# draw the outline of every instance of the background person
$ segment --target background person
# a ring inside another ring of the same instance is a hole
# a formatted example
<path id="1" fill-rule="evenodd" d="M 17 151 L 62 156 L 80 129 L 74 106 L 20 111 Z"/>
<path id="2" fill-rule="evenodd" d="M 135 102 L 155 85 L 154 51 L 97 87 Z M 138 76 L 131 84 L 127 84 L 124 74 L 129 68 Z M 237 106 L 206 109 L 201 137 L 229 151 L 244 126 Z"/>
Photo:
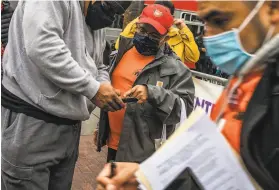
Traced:
<path id="1" fill-rule="evenodd" d="M 204 35 L 202 31 L 201 34 L 196 37 L 195 39 L 198 46 L 199 47 L 200 55 L 199 59 L 196 64 L 196 70 L 200 72 L 212 75 L 215 75 L 216 73 L 216 69 L 215 67 L 210 60 L 210 56 L 209 58 L 206 54 L 206 48 L 204 46 L 203 41 L 203 37 Z"/>

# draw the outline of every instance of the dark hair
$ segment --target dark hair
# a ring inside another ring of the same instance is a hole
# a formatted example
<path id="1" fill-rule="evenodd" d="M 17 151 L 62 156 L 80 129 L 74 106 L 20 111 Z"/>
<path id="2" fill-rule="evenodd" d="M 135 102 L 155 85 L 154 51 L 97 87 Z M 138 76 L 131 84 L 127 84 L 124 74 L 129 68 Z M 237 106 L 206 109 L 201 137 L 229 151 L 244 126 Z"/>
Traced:
<path id="1" fill-rule="evenodd" d="M 163 0 L 159 1 L 161 0 L 156 0 L 155 3 L 155 4 L 159 4 L 164 6 L 170 9 L 171 14 L 173 15 L 175 10 L 174 4 L 170 1 L 166 0 L 165 1 Z"/>

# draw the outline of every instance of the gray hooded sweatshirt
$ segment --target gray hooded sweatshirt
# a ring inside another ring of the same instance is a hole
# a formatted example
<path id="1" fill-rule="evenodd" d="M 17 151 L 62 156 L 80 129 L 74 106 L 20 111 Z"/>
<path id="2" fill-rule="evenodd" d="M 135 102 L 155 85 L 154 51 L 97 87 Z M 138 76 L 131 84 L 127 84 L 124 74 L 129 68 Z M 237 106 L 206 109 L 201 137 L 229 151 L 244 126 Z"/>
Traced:
<path id="1" fill-rule="evenodd" d="M 3 59 L 3 85 L 13 94 L 36 107 L 48 113 L 64 118 L 75 120 L 87 120 L 95 107 L 90 101 L 98 91 L 101 82 L 109 81 L 109 77 L 106 66 L 103 63 L 103 53 L 105 46 L 105 34 L 103 30 L 93 31 L 86 25 L 83 10 L 83 2 L 73 1 L 19 1 L 18 5 L 11 21 L 9 32 L 9 41 Z"/>

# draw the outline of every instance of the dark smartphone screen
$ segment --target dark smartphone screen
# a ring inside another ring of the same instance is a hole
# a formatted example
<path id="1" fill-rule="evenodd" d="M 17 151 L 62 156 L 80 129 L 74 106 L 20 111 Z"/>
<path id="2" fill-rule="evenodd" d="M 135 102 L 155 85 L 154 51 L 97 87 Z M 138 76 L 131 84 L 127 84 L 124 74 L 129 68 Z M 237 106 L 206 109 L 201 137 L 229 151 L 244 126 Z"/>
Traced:
<path id="1" fill-rule="evenodd" d="M 136 98 L 125 98 L 121 100 L 125 103 L 135 103 L 139 100 Z"/>

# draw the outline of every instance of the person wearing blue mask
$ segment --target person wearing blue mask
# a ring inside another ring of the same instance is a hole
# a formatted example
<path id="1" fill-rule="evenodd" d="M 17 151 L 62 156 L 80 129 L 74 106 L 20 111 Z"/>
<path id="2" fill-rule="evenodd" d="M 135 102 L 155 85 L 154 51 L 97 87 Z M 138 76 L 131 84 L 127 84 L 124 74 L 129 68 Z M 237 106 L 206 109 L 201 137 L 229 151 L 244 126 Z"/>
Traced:
<path id="1" fill-rule="evenodd" d="M 206 24 L 206 29 L 204 41 L 207 53 L 212 59 L 214 64 L 222 70 L 232 75 L 227 85 L 220 98 L 217 102 L 212 112 L 211 118 L 217 123 L 223 134 L 233 148 L 240 156 L 250 175 L 254 180 L 255 184 L 260 189 L 279 190 L 279 77 L 279 1 L 261 1 L 221 1 L 217 2 L 207 1 L 198 2 L 198 13 L 200 17 Z M 133 163 L 116 163 L 118 170 L 113 178 L 106 177 L 110 171 L 109 165 L 105 167 L 96 180 L 108 189 L 116 189 L 129 187 L 129 189 L 136 189 L 135 173 L 140 165 Z M 187 190 L 193 188 L 188 186 Z"/>
<path id="2" fill-rule="evenodd" d="M 212 59 L 215 65 L 225 72 L 229 74 L 233 74 L 237 70 L 248 60 L 253 56 L 254 50 L 247 51 L 243 46 L 241 42 L 241 36 L 245 34 L 244 29 L 249 28 L 248 24 L 256 21 L 252 19 L 257 18 L 257 14 L 265 1 L 260 1 L 255 7 L 247 17 L 242 22 L 239 27 L 234 27 L 230 30 L 215 35 L 214 36 L 215 32 L 211 30 L 210 26 L 207 26 L 207 37 L 202 38 L 207 49 L 207 53 Z M 263 37 L 263 32 L 261 31 L 254 30 L 253 34 L 249 34 L 259 40 L 262 35 Z M 220 27 L 228 21 L 225 21 L 229 18 L 224 18 L 225 20 L 220 20 Z M 267 33 L 265 40 L 270 39 L 272 33 Z M 268 31 L 273 31 L 275 26 L 271 26 Z M 263 26 L 259 27 L 263 30 Z M 211 36 L 211 32 L 214 34 Z M 218 24 L 218 18 L 217 21 Z"/>
<path id="3" fill-rule="evenodd" d="M 216 122 L 226 138 L 235 151 L 239 153 L 247 169 L 260 187 L 271 190 L 279 189 L 279 142 L 278 138 L 279 134 L 279 65 L 279 2 L 259 0 L 261 1 L 241 2 L 220 2 L 216 3 L 208 2 L 199 3 L 199 16 L 205 21 L 207 30 L 204 39 L 204 43 L 207 50 L 207 54 L 211 57 L 215 65 L 225 72 L 231 74 L 231 78 L 226 87 L 213 108 L 211 115 L 212 120 Z"/>

